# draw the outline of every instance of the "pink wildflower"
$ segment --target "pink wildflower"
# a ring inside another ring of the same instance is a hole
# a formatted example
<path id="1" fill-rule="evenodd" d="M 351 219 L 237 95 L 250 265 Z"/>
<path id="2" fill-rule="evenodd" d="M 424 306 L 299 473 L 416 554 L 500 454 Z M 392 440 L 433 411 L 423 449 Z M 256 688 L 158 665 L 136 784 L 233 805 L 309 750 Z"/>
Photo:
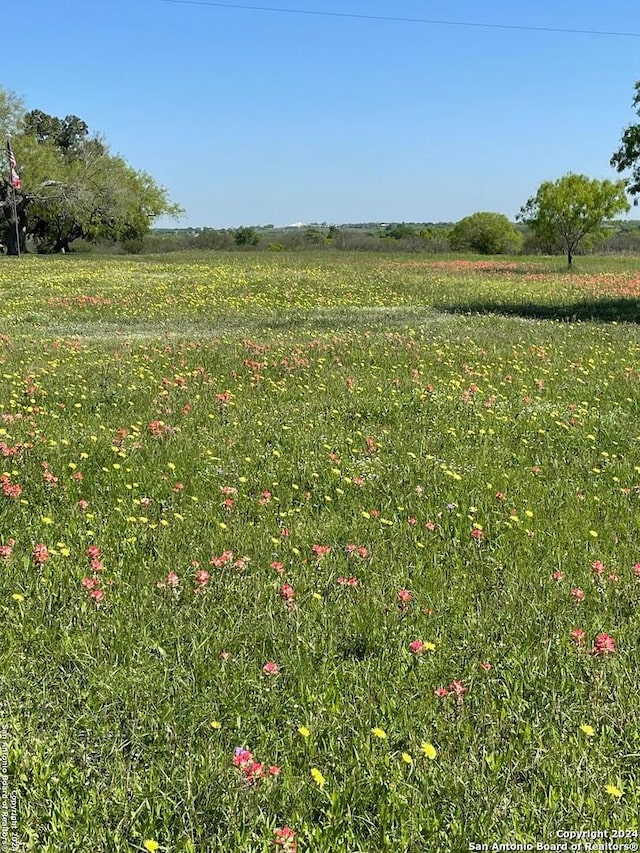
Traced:
<path id="1" fill-rule="evenodd" d="M 595 638 L 593 648 L 590 653 L 592 655 L 601 657 L 615 653 L 615 641 L 613 637 L 606 633 L 600 633 Z"/>

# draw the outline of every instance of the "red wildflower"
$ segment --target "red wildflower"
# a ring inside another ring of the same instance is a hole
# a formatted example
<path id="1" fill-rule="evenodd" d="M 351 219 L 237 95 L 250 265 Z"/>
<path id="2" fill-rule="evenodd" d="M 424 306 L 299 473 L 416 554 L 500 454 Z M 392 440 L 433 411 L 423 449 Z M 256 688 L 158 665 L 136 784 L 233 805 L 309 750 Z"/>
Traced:
<path id="1" fill-rule="evenodd" d="M 474 528 L 471 533 L 471 535 L 477 542 L 481 541 L 484 536 L 484 533 L 482 529 L 478 528 Z"/>
<path id="2" fill-rule="evenodd" d="M 407 604 L 411 602 L 412 598 L 412 593 L 407 589 L 403 589 L 398 590 L 397 596 L 398 600 L 403 604 Z"/>
<path id="3" fill-rule="evenodd" d="M 32 555 L 33 559 L 36 564 L 41 564 L 46 563 L 50 556 L 47 546 L 41 543 L 37 543 L 34 547 L 32 551 Z"/>
<path id="4" fill-rule="evenodd" d="M 312 548 L 313 553 L 317 560 L 327 555 L 331 552 L 331 547 L 326 545 L 314 544 Z"/>
<path id="5" fill-rule="evenodd" d="M 590 653 L 592 656 L 604 656 L 615 653 L 615 641 L 613 637 L 606 633 L 601 633 L 596 636 L 594 642 L 594 646 Z"/>
<path id="6" fill-rule="evenodd" d="M 605 568 L 604 564 L 599 560 L 595 560 L 591 565 L 591 570 L 593 574 L 600 576 L 604 574 Z"/>
<path id="7" fill-rule="evenodd" d="M 578 645 L 584 645 L 586 635 L 584 630 L 580 628 L 573 628 L 570 635 L 572 640 Z"/>
<path id="8" fill-rule="evenodd" d="M 262 668 L 263 673 L 270 676 L 275 676 L 279 674 L 280 670 L 279 666 L 273 661 L 267 661 Z"/>
<path id="9" fill-rule="evenodd" d="M 492 664 L 488 662 L 484 662 L 480 664 L 480 666 L 483 670 L 487 672 L 491 670 L 492 666 Z"/>
<path id="10" fill-rule="evenodd" d="M 274 845 L 279 846 L 283 848 L 283 853 L 297 853 L 296 832 L 288 826 L 274 829 L 275 834 Z"/>
<path id="11" fill-rule="evenodd" d="M 280 589 L 279 593 L 281 597 L 285 600 L 289 602 L 293 601 L 295 598 L 295 591 L 291 585 L 287 584 L 283 584 Z"/>
<path id="12" fill-rule="evenodd" d="M 358 583 L 357 578 L 353 577 L 348 577 L 341 576 L 337 578 L 337 583 L 342 586 L 357 587 Z"/>
<path id="13" fill-rule="evenodd" d="M 576 602 L 580 602 L 584 600 L 586 595 L 582 589 L 576 587 L 571 589 L 571 594 Z"/>
<path id="14" fill-rule="evenodd" d="M 446 698 L 449 694 L 449 690 L 445 687 L 439 687 L 434 691 L 434 695 L 439 698 L 441 699 Z"/>
<path id="15" fill-rule="evenodd" d="M 424 650 L 424 642 L 418 639 L 416 639 L 409 644 L 409 648 L 413 655 L 420 655 Z"/>
<path id="16" fill-rule="evenodd" d="M 467 687 L 464 686 L 460 681 L 454 680 L 449 686 L 449 691 L 451 694 L 455 694 L 458 699 L 462 699 L 462 698 L 467 691 Z"/>
<path id="17" fill-rule="evenodd" d="M 564 573 L 560 571 L 554 571 L 552 574 L 552 579 L 557 582 L 558 582 L 562 581 L 564 577 Z"/>

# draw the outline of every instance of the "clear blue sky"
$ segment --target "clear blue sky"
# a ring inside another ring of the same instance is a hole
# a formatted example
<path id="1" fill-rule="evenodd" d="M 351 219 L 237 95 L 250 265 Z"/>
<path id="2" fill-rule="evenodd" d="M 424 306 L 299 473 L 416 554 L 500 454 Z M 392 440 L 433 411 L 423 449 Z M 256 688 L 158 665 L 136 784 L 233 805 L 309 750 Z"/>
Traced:
<path id="1" fill-rule="evenodd" d="M 636 119 L 631 107 L 634 82 L 640 78 L 640 38 L 401 22 L 234 9 L 147 0 L 22 0 L 5 9 L 1 84 L 19 94 L 28 106 L 56 115 L 78 114 L 133 166 L 150 172 L 187 211 L 181 225 L 221 227 L 266 223 L 388 221 L 454 221 L 477 210 L 498 211 L 512 218 L 541 182 L 574 171 L 601 178 L 616 176 L 608 164 L 624 127 Z M 244 0 L 245 4 L 304 10 L 494 24 L 640 33 L 639 0 L 439 0 Z"/>

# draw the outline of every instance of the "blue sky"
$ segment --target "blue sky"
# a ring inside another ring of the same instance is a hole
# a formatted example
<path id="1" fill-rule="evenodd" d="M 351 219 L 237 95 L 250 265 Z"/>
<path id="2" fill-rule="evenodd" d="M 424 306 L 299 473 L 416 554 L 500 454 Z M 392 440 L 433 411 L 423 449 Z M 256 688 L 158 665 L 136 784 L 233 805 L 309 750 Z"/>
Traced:
<path id="1" fill-rule="evenodd" d="M 223 227 L 265 223 L 391 221 L 455 221 L 478 210 L 498 211 L 512 218 L 541 182 L 574 171 L 601 178 L 616 176 L 608 163 L 624 127 L 636 119 L 631 106 L 634 82 L 640 78 L 640 38 L 427 24 L 257 11 L 144 0 L 23 0 L 14 7 L 13 38 L 4 37 L 1 84 L 19 94 L 28 106 L 56 115 L 78 114 L 133 166 L 150 172 L 187 211 L 180 225 Z M 245 0 L 245 4 L 305 10 L 522 26 L 640 33 L 639 0 L 510 0 Z"/>

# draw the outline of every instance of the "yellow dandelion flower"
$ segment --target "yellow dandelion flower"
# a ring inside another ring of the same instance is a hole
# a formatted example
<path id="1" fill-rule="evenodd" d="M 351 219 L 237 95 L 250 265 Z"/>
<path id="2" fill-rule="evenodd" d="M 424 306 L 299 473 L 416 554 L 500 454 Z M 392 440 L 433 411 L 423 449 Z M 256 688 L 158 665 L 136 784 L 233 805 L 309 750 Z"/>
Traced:
<path id="1" fill-rule="evenodd" d="M 210 727 L 215 730 L 220 730 L 222 727 L 222 723 L 216 720 L 212 720 L 210 724 Z"/>
<path id="2" fill-rule="evenodd" d="M 434 746 L 429 742 L 423 742 L 421 745 L 421 749 L 428 758 L 432 760 L 436 758 L 437 752 Z"/>
<path id="3" fill-rule="evenodd" d="M 624 791 L 611 784 L 605 785 L 605 792 L 611 796 L 617 798 L 622 797 Z"/>
<path id="4" fill-rule="evenodd" d="M 413 759 L 411 755 L 404 751 L 401 755 L 402 760 L 407 764 L 409 765 L 413 764 Z"/>
<path id="5" fill-rule="evenodd" d="M 297 730 L 300 735 L 304 738 L 308 738 L 310 735 L 310 730 L 305 726 L 299 726 Z"/>
<path id="6" fill-rule="evenodd" d="M 584 724 L 580 726 L 580 730 L 588 737 L 592 737 L 595 735 L 595 731 L 593 727 L 587 724 Z"/>
<path id="7" fill-rule="evenodd" d="M 319 787 L 323 787 L 326 781 L 325 778 L 319 769 L 314 767 L 310 772 L 312 777 L 314 781 Z"/>
<path id="8" fill-rule="evenodd" d="M 11 595 L 12 599 L 18 602 L 23 602 L 24 600 L 24 596 L 19 593 L 15 593 Z"/>
<path id="9" fill-rule="evenodd" d="M 145 850 L 149 851 L 149 853 L 153 853 L 161 847 L 157 841 L 151 839 L 147 839 L 143 841 L 143 846 Z"/>
<path id="10" fill-rule="evenodd" d="M 376 737 L 380 739 L 384 739 L 388 738 L 386 733 L 383 729 L 378 727 L 375 727 L 370 730 L 372 734 Z"/>

